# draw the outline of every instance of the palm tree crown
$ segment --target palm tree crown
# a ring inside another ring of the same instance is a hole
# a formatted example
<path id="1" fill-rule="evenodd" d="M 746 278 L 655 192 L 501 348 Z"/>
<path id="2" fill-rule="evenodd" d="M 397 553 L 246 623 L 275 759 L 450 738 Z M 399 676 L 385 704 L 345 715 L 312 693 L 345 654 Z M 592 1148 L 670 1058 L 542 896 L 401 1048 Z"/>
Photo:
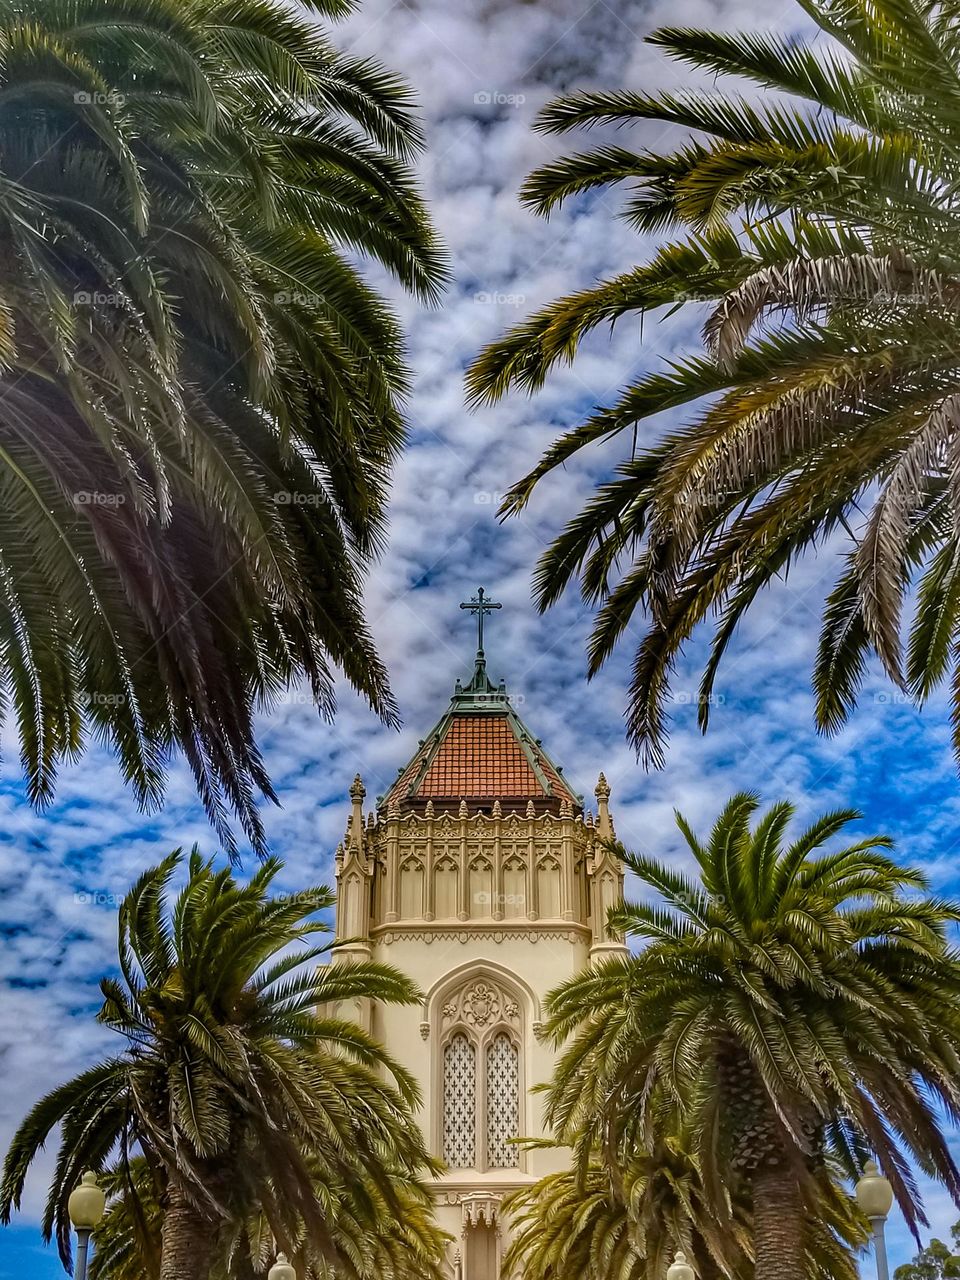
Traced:
<path id="1" fill-rule="evenodd" d="M 635 1153 L 612 1175 L 597 1152 L 585 1167 L 576 1166 L 549 1175 L 511 1195 L 503 1204 L 513 1223 L 513 1236 L 504 1260 L 504 1272 L 535 1280 L 662 1280 L 679 1247 L 692 1262 L 699 1280 L 745 1280 L 752 1275 L 752 1226 L 744 1179 L 727 1176 L 722 1210 L 710 1199 L 686 1139 L 675 1134 L 656 1137 L 650 1150 Z M 821 1170 L 808 1210 L 809 1231 L 804 1280 L 858 1280 L 856 1251 L 867 1239 L 854 1201 L 845 1194 L 831 1170 Z"/>
<path id="2" fill-rule="evenodd" d="M 757 798 L 739 794 L 726 805 L 705 844 L 677 817 L 700 876 L 696 881 L 651 858 L 623 853 L 628 867 L 661 901 L 629 903 L 611 917 L 611 925 L 647 942 L 639 954 L 598 966 L 551 993 L 548 1032 L 558 1044 L 571 1037 L 549 1094 L 549 1115 L 561 1138 L 624 1160 L 682 1119 L 709 1198 L 722 1207 L 728 1173 L 745 1179 L 751 1190 L 758 1280 L 801 1274 L 803 1204 L 827 1155 L 834 1154 L 855 1175 L 868 1151 L 875 1151 L 911 1226 L 923 1220 L 905 1152 L 960 1200 L 960 1176 L 941 1130 L 942 1116 L 955 1123 L 960 1114 L 960 958 L 945 936 L 960 914 L 960 906 L 925 894 L 922 874 L 898 866 L 886 856 L 887 838 L 870 838 L 831 852 L 821 847 L 858 815 L 843 811 L 825 815 L 787 846 L 782 842 L 793 807 L 777 803 L 751 827 Z"/>
<path id="3" fill-rule="evenodd" d="M 364 567 L 383 542 L 387 481 L 405 433 L 400 406 L 409 384 L 398 323 L 352 261 L 370 257 L 419 298 L 432 299 L 445 271 L 409 168 L 423 141 L 406 87 L 378 65 L 340 54 L 314 19 L 349 13 L 352 0 L 310 0 L 314 20 L 280 0 L 38 0 L 29 6 L 0 0 L 0 133 L 5 161 L 0 183 L 0 673 L 21 732 L 23 760 L 34 801 L 50 800 L 59 761 L 78 753 L 91 731 L 112 745 L 142 804 L 161 799 L 168 752 L 179 746 L 195 774 L 201 798 L 228 849 L 236 846 L 227 820 L 231 807 L 260 853 L 265 843 L 255 794 L 273 795 L 252 731 L 254 713 L 293 680 L 303 678 L 323 712 L 331 713 L 336 668 L 388 719 L 394 715 L 386 679 L 364 622 L 361 594 Z"/>
<path id="4" fill-rule="evenodd" d="M 160 1280 L 172 1280 L 186 1256 L 200 1277 L 213 1257 L 216 1238 L 227 1238 L 255 1214 L 263 1218 L 263 1232 L 293 1255 L 340 1263 L 351 1240 L 363 1258 L 363 1234 L 379 1235 L 385 1215 L 397 1217 L 426 1192 L 417 1179 L 431 1166 L 410 1110 L 419 1100 L 414 1080 L 356 1024 L 336 1015 L 339 1004 L 366 998 L 411 1004 L 419 993 L 403 975 L 375 963 L 316 966 L 329 944 L 302 945 L 327 928 L 314 914 L 331 906 L 332 894 L 323 886 L 272 898 L 268 891 L 280 865 L 269 859 L 245 885 L 194 854 L 189 859 L 189 881 L 167 911 L 167 888 L 182 860 L 178 852 L 142 876 L 120 907 L 119 979 L 103 979 L 100 1021 L 124 1037 L 127 1049 L 85 1071 L 38 1103 L 18 1130 L 7 1155 L 0 1197 L 0 1215 L 5 1222 L 19 1202 L 27 1170 L 55 1125 L 60 1125 L 60 1147 L 42 1226 L 47 1239 L 55 1231 L 63 1258 L 70 1254 L 66 1200 L 85 1168 L 102 1168 L 111 1155 L 119 1160 L 126 1199 L 136 1207 L 140 1180 L 128 1172 L 136 1155 L 144 1157 L 153 1195 L 163 1208 Z M 363 1275 L 362 1269 L 343 1260 L 344 1275 Z"/>
<path id="5" fill-rule="evenodd" d="M 960 114 L 960 10 L 954 0 L 800 0 L 818 30 L 813 41 L 764 33 L 663 29 L 649 39 L 673 57 L 712 76 L 736 75 L 794 100 L 748 99 L 736 92 L 586 93 L 547 106 L 539 125 L 554 134 L 595 124 L 658 120 L 697 134 L 668 155 L 610 145 L 548 165 L 528 179 L 523 197 L 544 215 L 579 192 L 623 181 L 633 186 L 624 216 L 641 232 L 679 232 L 645 265 L 551 304 L 482 353 L 468 380 L 476 398 L 500 396 L 511 386 L 537 390 L 554 364 L 572 359 L 582 337 L 598 325 L 667 307 L 705 307 L 705 351 L 641 376 L 556 442 L 508 496 L 504 510 L 518 511 L 542 478 L 590 443 L 630 429 L 635 449 L 551 546 L 538 566 L 537 593 L 546 608 L 579 573 L 584 597 L 600 606 L 589 654 L 593 672 L 605 661 L 639 606 L 650 622 L 635 660 L 628 715 L 631 738 L 654 764 L 662 761 L 670 668 L 693 631 L 713 611 L 720 615 L 701 686 L 700 721 L 706 727 L 717 667 L 743 613 L 798 555 L 833 533 L 848 546 L 847 564 L 826 605 L 815 673 L 818 726 L 834 730 L 854 705 L 871 648 L 894 680 L 920 703 L 952 669 L 955 706 L 960 709 L 956 640 L 960 634 L 960 505 L 957 498 L 960 380 L 955 334 L 960 271 L 957 255 Z M 658 414 L 686 410 L 688 421 L 637 449 L 637 431 Z M 919 585 L 906 651 L 900 638 L 903 601 L 914 578 Z"/>

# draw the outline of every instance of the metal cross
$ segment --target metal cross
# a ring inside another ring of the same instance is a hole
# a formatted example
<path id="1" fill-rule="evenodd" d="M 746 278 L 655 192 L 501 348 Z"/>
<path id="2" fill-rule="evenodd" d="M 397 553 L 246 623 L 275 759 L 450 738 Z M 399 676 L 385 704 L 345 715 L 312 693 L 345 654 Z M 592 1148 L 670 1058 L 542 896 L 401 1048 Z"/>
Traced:
<path id="1" fill-rule="evenodd" d="M 477 615 L 478 619 L 478 653 L 483 654 L 483 639 L 484 615 L 489 612 L 503 608 L 501 603 L 495 602 L 486 599 L 484 589 L 480 586 L 476 598 L 470 602 L 464 602 L 460 604 L 460 608 Z"/>

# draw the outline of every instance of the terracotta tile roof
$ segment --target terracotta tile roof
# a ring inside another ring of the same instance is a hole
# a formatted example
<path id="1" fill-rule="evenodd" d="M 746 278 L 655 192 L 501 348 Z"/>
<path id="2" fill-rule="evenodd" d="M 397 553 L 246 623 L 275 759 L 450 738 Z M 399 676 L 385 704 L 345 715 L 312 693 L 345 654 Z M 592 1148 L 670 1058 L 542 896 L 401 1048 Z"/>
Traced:
<path id="1" fill-rule="evenodd" d="M 404 770 L 390 791 L 389 798 L 401 804 L 428 801 L 457 803 L 461 800 L 532 800 L 540 806 L 547 801 L 551 809 L 562 800 L 577 801 L 572 791 L 513 713 L 459 714 L 454 712 L 443 721 Z"/>
<path id="2" fill-rule="evenodd" d="M 458 807 L 461 800 L 482 807 L 497 800 L 518 808 L 532 802 L 537 813 L 558 812 L 566 800 L 579 809 L 581 802 L 513 709 L 504 682 L 496 686 L 488 679 L 483 651 L 478 650 L 472 679 L 465 686 L 458 680 L 449 708 L 399 775 L 386 797 L 386 804 L 417 810 L 431 801 L 438 812 Z"/>
<path id="3" fill-rule="evenodd" d="M 546 794 L 512 729 L 506 716 L 455 716 L 417 792 L 425 798 L 442 797 L 534 797 Z"/>

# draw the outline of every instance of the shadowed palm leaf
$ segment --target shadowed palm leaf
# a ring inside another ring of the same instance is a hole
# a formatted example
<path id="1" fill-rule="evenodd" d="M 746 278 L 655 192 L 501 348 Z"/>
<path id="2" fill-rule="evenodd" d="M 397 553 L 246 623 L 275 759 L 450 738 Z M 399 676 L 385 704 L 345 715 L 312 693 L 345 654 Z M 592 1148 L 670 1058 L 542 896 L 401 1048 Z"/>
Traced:
<path id="1" fill-rule="evenodd" d="M 20 727 L 23 762 L 34 802 L 50 800 L 59 762 L 78 753 L 91 733 L 113 746 L 141 804 L 160 801 L 169 750 L 184 751 L 207 811 L 231 852 L 230 809 L 260 853 L 265 849 L 256 793 L 273 794 L 254 739 L 253 716 L 293 680 L 303 679 L 324 714 L 333 713 L 333 674 L 338 669 L 387 718 L 394 716 L 387 683 L 363 619 L 361 591 L 364 566 L 382 543 L 389 472 L 405 435 L 399 404 L 408 388 L 401 334 L 386 304 L 352 265 L 354 253 L 375 259 L 420 298 L 432 298 L 444 271 L 407 163 L 422 145 L 405 86 L 376 65 L 339 54 L 314 20 L 275 0 L 38 0 L 28 7 L 0 0 L 0 142 L 0 658 L 4 695 Z M 349 12 L 351 2 L 307 5 L 323 16 Z"/>
<path id="2" fill-rule="evenodd" d="M 544 214 L 573 195 L 618 181 L 633 184 L 624 216 L 641 232 L 676 232 L 648 264 L 549 305 L 480 355 L 468 378 L 475 398 L 495 398 L 513 386 L 535 391 L 556 363 L 573 360 L 582 337 L 599 325 L 670 306 L 706 307 L 706 354 L 677 360 L 628 384 L 618 399 L 560 437 L 506 500 L 504 511 L 520 511 L 541 479 L 586 446 L 676 410 L 689 418 L 623 462 L 543 556 L 535 580 L 540 605 L 550 606 L 578 574 L 585 599 L 600 606 L 589 653 L 592 672 L 603 664 L 639 607 L 649 622 L 634 665 L 628 717 L 631 739 L 653 764 L 663 761 L 670 671 L 685 642 L 710 613 L 720 614 L 698 701 L 705 729 L 718 665 L 738 623 L 764 586 L 785 574 L 795 557 L 827 537 L 849 538 L 846 567 L 827 602 L 814 678 L 819 727 L 834 730 L 855 704 L 869 651 L 918 703 L 952 672 L 957 752 L 960 757 L 960 489 L 960 369 L 955 338 L 960 288 L 958 170 L 960 122 L 960 10 L 954 0 L 851 0 L 842 4 L 800 2 L 820 31 L 815 42 L 756 33 L 662 30 L 650 39 L 671 56 L 713 75 L 735 75 L 794 99 L 756 104 L 734 92 L 582 94 L 547 106 L 539 124 L 546 131 L 657 120 L 697 133 L 670 155 L 607 146 L 546 166 L 527 181 L 524 200 Z M 911 582 L 918 586 L 906 651 L 902 643 L 904 597 Z"/>
<path id="3" fill-rule="evenodd" d="M 435 1225 L 429 1191 L 399 1167 L 394 1171 L 396 1203 L 387 1203 L 372 1180 L 337 1187 L 328 1182 L 316 1184 L 315 1192 L 329 1217 L 336 1257 L 333 1271 L 327 1258 L 316 1254 L 305 1239 L 297 1254 L 298 1272 L 306 1280 L 443 1280 L 441 1263 L 447 1238 Z M 145 1161 L 140 1157 L 101 1180 L 108 1192 L 110 1206 L 94 1237 L 94 1250 L 89 1280 L 155 1280 L 159 1265 L 162 1211 Z M 267 1274 L 276 1254 L 273 1236 L 262 1214 L 241 1214 L 237 1219 L 224 1223 L 217 1234 L 209 1280 L 254 1280 Z"/>
<path id="4" fill-rule="evenodd" d="M 420 1175 L 432 1168 L 411 1113 L 419 1098 L 413 1078 L 355 1023 L 336 1016 L 337 1007 L 365 999 L 407 1004 L 419 998 L 415 987 L 397 971 L 374 963 L 316 966 L 331 944 L 311 944 L 325 927 L 314 914 L 331 906 L 332 894 L 325 886 L 271 898 L 268 891 L 281 866 L 270 858 L 246 885 L 192 853 L 188 881 L 168 910 L 168 885 L 183 861 L 177 853 L 143 876 L 121 906 L 119 959 L 122 980 L 104 979 L 100 1020 L 127 1040 L 125 1052 L 97 1064 L 38 1103 L 22 1124 L 6 1157 L 0 1203 L 4 1222 L 18 1206 L 28 1168 L 55 1125 L 60 1125 L 59 1152 L 42 1225 L 46 1238 L 55 1233 L 65 1261 L 71 1244 L 66 1202 L 82 1171 L 119 1157 L 121 1175 L 138 1153 L 146 1159 L 152 1197 L 163 1209 L 159 1270 L 160 1280 L 176 1280 L 187 1258 L 199 1277 L 214 1260 L 215 1244 L 255 1217 L 286 1252 L 355 1268 L 344 1275 L 362 1276 L 360 1262 L 386 1248 L 373 1223 L 402 1218 L 410 1229 L 396 1244 L 401 1259 L 418 1243 L 427 1266 L 437 1237 L 428 1226 Z M 138 1179 L 125 1178 L 128 1212 L 136 1213 Z"/>
<path id="5" fill-rule="evenodd" d="M 743 1178 L 750 1191 L 757 1280 L 787 1280 L 800 1274 L 809 1234 L 804 1228 L 804 1199 L 811 1203 L 825 1158 L 834 1159 L 853 1177 L 873 1149 L 912 1228 L 923 1221 L 909 1160 L 942 1182 L 960 1203 L 960 1176 L 943 1135 L 942 1122 L 960 1119 L 960 958 L 944 937 L 960 916 L 958 905 L 926 895 L 921 873 L 896 866 L 883 852 L 890 841 L 873 837 L 834 851 L 822 848 L 857 815 L 849 812 L 828 813 L 789 844 L 783 842 L 793 806 L 780 802 L 750 826 L 758 804 L 754 796 L 738 795 L 725 806 L 705 844 L 677 817 L 699 876 L 695 880 L 653 859 L 620 851 L 628 867 L 660 901 L 630 903 L 611 915 L 610 925 L 646 942 L 639 954 L 599 965 L 550 994 L 548 1033 L 558 1045 L 568 1041 L 549 1093 L 548 1116 L 561 1140 L 577 1144 L 583 1159 L 597 1149 L 615 1168 L 675 1132 L 679 1115 L 709 1199 L 722 1209 L 730 1177 Z"/>
<path id="6" fill-rule="evenodd" d="M 504 1204 L 514 1223 L 514 1236 L 506 1256 L 504 1271 L 532 1280 L 662 1280 L 678 1249 L 683 1250 L 701 1280 L 749 1280 L 753 1275 L 750 1212 L 742 1180 L 726 1178 L 720 1205 L 705 1194 L 696 1164 L 684 1143 L 673 1137 L 657 1140 L 649 1155 L 633 1157 L 613 1178 L 597 1156 L 584 1168 L 553 1174 L 512 1195 Z M 812 1280 L 858 1280 L 855 1250 L 865 1242 L 868 1235 L 852 1201 L 829 1176 L 820 1176 L 808 1219 L 812 1227 L 804 1276 Z"/>

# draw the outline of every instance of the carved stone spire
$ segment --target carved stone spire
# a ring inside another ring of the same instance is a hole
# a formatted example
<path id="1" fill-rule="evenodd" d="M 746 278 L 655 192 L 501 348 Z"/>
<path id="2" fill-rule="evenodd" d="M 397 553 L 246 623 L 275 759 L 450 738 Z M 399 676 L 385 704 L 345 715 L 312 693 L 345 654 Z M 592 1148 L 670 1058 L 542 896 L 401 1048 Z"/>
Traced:
<path id="1" fill-rule="evenodd" d="M 598 804 L 598 812 L 596 828 L 598 836 L 603 840 L 609 840 L 615 837 L 614 829 L 609 809 L 609 800 L 611 793 L 611 789 L 602 771 L 598 779 L 595 794 Z"/>
<path id="2" fill-rule="evenodd" d="M 359 849 L 363 846 L 364 823 L 363 816 L 363 801 L 367 792 L 358 772 L 350 788 L 349 793 L 352 804 L 352 810 L 349 828 L 349 843 L 352 848 Z"/>

